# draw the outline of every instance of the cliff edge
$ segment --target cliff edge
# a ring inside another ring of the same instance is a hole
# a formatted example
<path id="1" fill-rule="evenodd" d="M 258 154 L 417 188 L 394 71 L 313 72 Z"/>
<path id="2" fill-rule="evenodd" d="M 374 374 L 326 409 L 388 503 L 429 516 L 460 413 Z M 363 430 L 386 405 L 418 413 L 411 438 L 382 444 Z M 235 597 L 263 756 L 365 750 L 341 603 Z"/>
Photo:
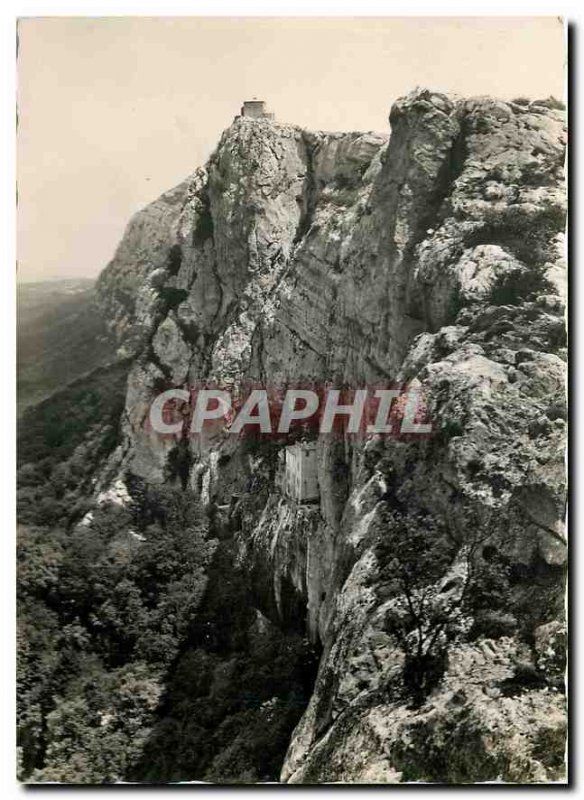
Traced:
<path id="1" fill-rule="evenodd" d="M 250 585 L 250 601 L 279 628 L 300 627 L 323 650 L 311 700 L 290 742 L 281 780 L 288 783 L 362 783 L 506 781 L 524 783 L 563 780 L 566 722 L 564 672 L 566 361 L 564 232 L 566 195 L 563 181 L 566 135 L 564 112 L 554 100 L 505 102 L 485 97 L 461 99 L 420 88 L 393 104 L 390 115 L 391 134 L 310 132 L 269 120 L 238 118 L 224 133 L 208 164 L 135 216 L 97 288 L 101 308 L 124 358 L 132 357 L 120 443 L 99 476 L 98 491 L 118 482 L 176 483 L 202 498 L 209 508 L 232 506 L 226 526 Z M 275 483 L 275 446 L 220 439 L 178 441 L 155 436 L 145 423 L 150 403 L 163 386 L 316 381 L 356 385 L 415 381 L 423 388 L 433 434 L 411 441 L 373 436 L 316 442 L 320 503 L 305 507 L 280 494 Z"/>

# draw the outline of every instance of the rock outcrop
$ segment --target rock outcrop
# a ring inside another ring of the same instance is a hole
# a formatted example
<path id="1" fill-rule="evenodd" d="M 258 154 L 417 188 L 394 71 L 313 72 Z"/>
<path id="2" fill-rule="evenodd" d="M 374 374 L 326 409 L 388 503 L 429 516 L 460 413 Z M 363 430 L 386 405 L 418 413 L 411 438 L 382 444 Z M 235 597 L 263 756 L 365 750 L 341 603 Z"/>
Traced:
<path id="1" fill-rule="evenodd" d="M 546 782 L 563 779 L 566 721 L 563 683 L 565 431 L 564 114 L 555 101 L 503 102 L 487 98 L 457 99 L 423 89 L 395 102 L 390 115 L 391 137 L 369 133 L 313 133 L 271 121 L 239 118 L 225 131 L 208 165 L 134 217 L 98 288 L 101 304 L 124 356 L 133 356 L 123 423 L 123 440 L 103 472 L 98 490 L 131 474 L 153 483 L 180 480 L 214 507 L 232 505 L 229 523 L 257 608 L 281 627 L 302 625 L 323 650 L 312 699 L 290 743 L 281 779 L 289 783 L 434 781 L 455 783 L 479 781 Z M 228 437 L 183 442 L 156 437 L 144 422 L 152 399 L 162 387 L 191 385 L 210 380 L 222 383 L 324 381 L 352 384 L 420 382 L 434 433 L 423 439 L 331 439 L 318 442 L 319 506 L 298 506 L 278 493 L 274 480 L 275 443 L 255 445 Z M 182 475 L 171 468 L 180 447 Z"/>

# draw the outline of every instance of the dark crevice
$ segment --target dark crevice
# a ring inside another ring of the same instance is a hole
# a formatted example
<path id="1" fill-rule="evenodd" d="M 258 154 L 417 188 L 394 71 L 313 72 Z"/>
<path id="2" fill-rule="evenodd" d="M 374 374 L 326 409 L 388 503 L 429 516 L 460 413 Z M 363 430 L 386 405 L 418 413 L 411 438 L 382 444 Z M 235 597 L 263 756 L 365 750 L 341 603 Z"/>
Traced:
<path id="1" fill-rule="evenodd" d="M 438 171 L 434 188 L 427 200 L 424 212 L 420 214 L 419 221 L 409 246 L 413 250 L 427 235 L 427 231 L 439 227 L 442 221 L 442 214 L 444 202 L 451 192 L 454 183 L 462 173 L 467 155 L 466 134 L 463 120 L 459 131 L 453 141 L 450 149 Z"/>
<path id="2" fill-rule="evenodd" d="M 210 199 L 206 188 L 203 193 L 199 195 L 200 205 L 195 220 L 195 224 L 192 236 L 193 244 L 201 246 L 209 239 L 212 239 L 214 235 L 214 224 L 211 210 Z"/>
<path id="3" fill-rule="evenodd" d="M 177 243 L 172 245 L 168 253 L 167 266 L 167 273 L 172 277 L 177 275 L 181 267 L 183 258 L 181 245 Z"/>
<path id="4" fill-rule="evenodd" d="M 314 151 L 316 146 L 302 131 L 302 141 L 305 149 L 306 161 L 306 171 L 304 183 L 300 218 L 296 232 L 293 241 L 293 246 L 301 241 L 311 227 L 316 205 L 316 198 L 317 190 L 314 175 Z"/>

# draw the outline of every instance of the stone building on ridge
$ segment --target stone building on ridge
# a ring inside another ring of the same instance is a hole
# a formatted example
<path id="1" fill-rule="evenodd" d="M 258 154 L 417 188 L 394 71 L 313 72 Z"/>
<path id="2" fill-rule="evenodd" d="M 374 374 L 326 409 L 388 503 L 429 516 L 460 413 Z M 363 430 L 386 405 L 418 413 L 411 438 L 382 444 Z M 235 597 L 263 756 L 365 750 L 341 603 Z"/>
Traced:
<path id="1" fill-rule="evenodd" d="M 256 119 L 263 119 L 274 120 L 274 114 L 267 111 L 266 104 L 264 100 L 259 100 L 255 99 L 244 101 L 240 114 L 241 117 Z"/>

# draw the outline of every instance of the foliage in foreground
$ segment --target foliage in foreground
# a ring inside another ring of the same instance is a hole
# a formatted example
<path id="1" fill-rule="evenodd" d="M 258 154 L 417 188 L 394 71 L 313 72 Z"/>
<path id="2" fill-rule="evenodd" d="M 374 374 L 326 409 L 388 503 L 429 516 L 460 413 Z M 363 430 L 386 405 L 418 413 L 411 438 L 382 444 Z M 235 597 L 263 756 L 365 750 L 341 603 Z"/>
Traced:
<path id="1" fill-rule="evenodd" d="M 301 636 L 281 634 L 250 605 L 245 581 L 234 567 L 230 543 L 210 539 L 208 518 L 194 499 L 177 489 L 146 490 L 132 509 L 109 507 L 95 512 L 92 524 L 70 530 L 24 527 L 19 530 L 19 739 L 23 780 L 76 783 L 107 783 L 123 780 L 207 780 L 229 782 L 276 780 L 291 732 L 308 700 L 315 662 Z"/>

